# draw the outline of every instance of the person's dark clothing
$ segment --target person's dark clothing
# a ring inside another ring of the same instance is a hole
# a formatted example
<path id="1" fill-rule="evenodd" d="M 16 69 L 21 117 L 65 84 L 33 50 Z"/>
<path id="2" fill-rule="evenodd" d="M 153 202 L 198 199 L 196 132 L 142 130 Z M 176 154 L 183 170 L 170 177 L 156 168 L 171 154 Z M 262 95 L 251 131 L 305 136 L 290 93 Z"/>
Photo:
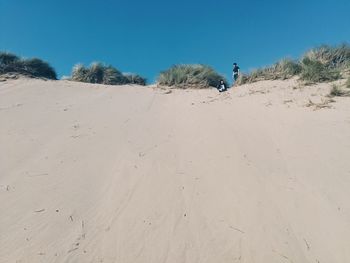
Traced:
<path id="1" fill-rule="evenodd" d="M 227 91 L 227 87 L 226 87 L 225 83 L 220 83 L 217 87 L 218 91 L 220 92 Z"/>
<path id="2" fill-rule="evenodd" d="M 239 73 L 239 69 L 240 69 L 238 65 L 235 65 L 233 69 L 233 73 L 237 73 L 238 74 Z"/>
<path id="3" fill-rule="evenodd" d="M 239 71 L 240 69 L 238 65 L 235 65 L 233 69 L 233 77 L 235 81 L 238 79 Z"/>

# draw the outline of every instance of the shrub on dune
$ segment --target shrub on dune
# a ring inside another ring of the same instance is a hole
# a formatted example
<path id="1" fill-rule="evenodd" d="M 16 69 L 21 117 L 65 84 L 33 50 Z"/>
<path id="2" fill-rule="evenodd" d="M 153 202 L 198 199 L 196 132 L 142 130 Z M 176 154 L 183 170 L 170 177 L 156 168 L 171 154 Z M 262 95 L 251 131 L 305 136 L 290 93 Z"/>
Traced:
<path id="1" fill-rule="evenodd" d="M 71 80 L 72 80 L 80 82 L 89 82 L 87 76 L 88 78 L 88 71 L 90 71 L 86 68 L 85 68 L 83 64 L 77 64 L 73 67 L 72 71 L 72 73 Z"/>
<path id="2" fill-rule="evenodd" d="M 102 63 L 94 62 L 96 63 L 92 63 L 90 67 L 88 72 L 87 79 L 88 79 L 90 83 L 103 83 L 104 77 L 104 72 L 106 68 Z"/>
<path id="3" fill-rule="evenodd" d="M 279 77 L 283 79 L 289 78 L 299 74 L 300 73 L 302 69 L 300 63 L 296 61 L 289 59 L 284 59 L 277 63 L 276 70 L 278 73 L 279 71 Z"/>
<path id="4" fill-rule="evenodd" d="M 146 85 L 146 79 L 138 75 L 134 74 L 126 75 L 122 74 L 119 70 L 111 66 L 107 66 L 99 62 L 94 62 L 89 67 L 85 67 L 81 64 L 78 64 L 73 67 L 71 80 L 78 81 L 82 82 L 104 84 L 109 85 L 118 85 L 131 84 Z"/>
<path id="5" fill-rule="evenodd" d="M 146 85 L 147 80 L 141 76 L 137 74 L 131 74 L 127 73 L 129 74 L 124 74 L 124 77 L 127 79 L 128 83 L 133 84 L 142 85 Z"/>
<path id="6" fill-rule="evenodd" d="M 128 83 L 127 80 L 120 71 L 111 66 L 109 66 L 104 68 L 103 81 L 102 83 L 110 85 L 117 85 L 126 84 Z"/>
<path id="7" fill-rule="evenodd" d="M 23 60 L 22 62 L 25 72 L 26 72 L 33 76 L 38 77 L 44 77 L 50 79 L 57 79 L 57 76 L 55 71 L 48 63 L 43 61 L 40 59 L 36 58 L 32 58 L 32 59 Z"/>
<path id="8" fill-rule="evenodd" d="M 21 59 L 19 57 L 14 54 L 6 52 L 0 52 L 0 65 L 3 66 L 13 64 L 16 62 L 17 62 Z"/>
<path id="9" fill-rule="evenodd" d="M 302 61 L 302 70 L 300 78 L 305 81 L 313 83 L 333 81 L 339 79 L 341 76 L 340 71 L 337 69 L 333 69 L 328 67 L 324 64 L 318 60 L 312 59 L 308 57 L 305 57 Z"/>
<path id="10" fill-rule="evenodd" d="M 195 64 L 193 65 L 175 65 L 165 71 L 161 72 L 158 78 L 158 84 L 168 86 L 174 86 L 180 88 L 201 88 L 216 87 L 221 79 L 227 84 L 227 83 L 224 77 L 216 72 L 211 67 L 204 65 L 199 65 Z"/>
<path id="11" fill-rule="evenodd" d="M 344 97 L 350 96 L 350 92 L 349 90 L 345 90 L 334 84 L 332 87 L 331 91 L 330 92 L 330 96 L 333 97 L 335 96 Z"/>
<path id="12" fill-rule="evenodd" d="M 338 46 L 334 46 L 324 45 L 317 48 L 312 49 L 305 54 L 302 58 L 302 60 L 306 58 L 307 58 L 313 61 L 318 61 L 328 68 L 339 68 L 337 69 L 350 67 L 350 45 L 346 44 L 343 44 Z"/>
<path id="13" fill-rule="evenodd" d="M 11 53 L 4 52 L 0 52 L 0 74 L 8 73 L 13 72 L 19 72 L 20 70 L 22 71 L 20 63 L 20 58 L 17 56 Z"/>
<path id="14" fill-rule="evenodd" d="M 16 73 L 26 75 L 32 77 L 41 77 L 51 79 L 57 79 L 56 71 L 46 62 L 42 60 L 37 58 L 25 59 L 21 59 L 17 56 L 13 54 L 4 52 L 0 52 L 0 74 L 9 73 Z"/>
<path id="15" fill-rule="evenodd" d="M 341 74 L 350 69 L 350 44 L 343 44 L 338 46 L 328 46 L 326 45 L 316 48 L 310 50 L 303 55 L 299 61 L 296 61 L 288 59 L 284 59 L 269 67 L 258 69 L 253 71 L 249 74 L 243 76 L 236 82 L 239 84 L 254 82 L 262 80 L 287 79 L 296 76 L 300 76 L 300 79 L 312 83 L 333 81 L 341 78 Z"/>
<path id="16" fill-rule="evenodd" d="M 253 71 L 249 74 L 244 76 L 239 80 L 236 82 L 239 84 L 249 83 L 256 82 L 262 80 L 273 80 L 282 79 L 282 80 L 290 78 L 297 75 L 301 72 L 301 66 L 299 62 L 289 59 L 283 59 L 278 62 L 274 64 L 271 66 L 259 69 L 257 69 Z"/>

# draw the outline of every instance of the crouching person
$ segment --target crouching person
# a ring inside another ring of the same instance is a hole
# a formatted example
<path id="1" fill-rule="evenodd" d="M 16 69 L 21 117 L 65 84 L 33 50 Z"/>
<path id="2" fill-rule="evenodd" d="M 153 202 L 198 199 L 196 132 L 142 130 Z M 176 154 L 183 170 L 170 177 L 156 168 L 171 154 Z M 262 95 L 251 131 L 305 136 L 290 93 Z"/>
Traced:
<path id="1" fill-rule="evenodd" d="M 227 89 L 226 85 L 223 80 L 220 80 L 219 85 L 218 84 L 217 88 L 219 92 L 227 91 Z"/>

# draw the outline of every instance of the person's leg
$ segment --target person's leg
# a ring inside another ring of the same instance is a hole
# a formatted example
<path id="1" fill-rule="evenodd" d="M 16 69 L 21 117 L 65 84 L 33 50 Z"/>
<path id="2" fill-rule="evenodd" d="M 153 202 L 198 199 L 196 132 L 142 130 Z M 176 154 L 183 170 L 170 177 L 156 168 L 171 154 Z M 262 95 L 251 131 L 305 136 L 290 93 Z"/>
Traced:
<path id="1" fill-rule="evenodd" d="M 238 74 L 234 74 L 233 76 L 233 80 L 232 87 L 234 87 L 238 78 Z"/>

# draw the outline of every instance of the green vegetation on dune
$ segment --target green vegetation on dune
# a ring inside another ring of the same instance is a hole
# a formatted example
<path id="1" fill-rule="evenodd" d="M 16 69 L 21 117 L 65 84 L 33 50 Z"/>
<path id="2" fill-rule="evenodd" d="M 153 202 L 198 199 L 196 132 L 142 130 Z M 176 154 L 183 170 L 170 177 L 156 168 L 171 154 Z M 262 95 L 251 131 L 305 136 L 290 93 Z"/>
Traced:
<path id="1" fill-rule="evenodd" d="M 13 54 L 5 52 L 0 52 L 0 74 L 13 73 L 24 75 L 31 77 L 41 77 L 51 79 L 57 79 L 56 71 L 46 62 L 42 60 L 37 58 L 25 59 L 20 58 Z"/>
<path id="2" fill-rule="evenodd" d="M 274 64 L 271 66 L 259 69 L 253 71 L 248 75 L 242 75 L 238 80 L 238 84 L 250 83 L 262 80 L 271 80 L 282 79 L 282 80 L 290 78 L 300 73 L 302 69 L 301 64 L 297 61 L 296 61 L 289 59 L 283 59 L 278 62 Z"/>
<path id="3" fill-rule="evenodd" d="M 15 64 L 16 63 L 20 61 L 19 57 L 11 53 L 4 52 L 0 52 L 0 65 L 1 69 L 5 69 L 2 67 L 8 66 L 8 67 Z"/>
<path id="4" fill-rule="evenodd" d="M 220 80 L 224 80 L 227 86 L 227 82 L 223 76 L 216 72 L 210 67 L 206 65 L 194 64 L 192 65 L 175 65 L 165 71 L 161 72 L 158 78 L 158 84 L 160 85 L 177 87 L 178 88 L 201 88 L 216 87 Z"/>
<path id="5" fill-rule="evenodd" d="M 142 85 L 143 85 L 143 86 L 147 84 L 147 82 L 146 78 L 144 78 L 137 74 L 127 73 L 128 74 L 123 74 L 126 79 L 127 79 L 127 83 Z"/>
<path id="6" fill-rule="evenodd" d="M 341 69 L 345 69 L 350 67 L 350 45 L 346 44 L 340 44 L 342 45 L 334 46 L 324 45 L 317 48 L 312 49 L 305 53 L 302 59 L 308 58 L 313 61 L 318 61 L 322 63 L 326 68 L 335 68 L 341 70 Z"/>
<path id="7" fill-rule="evenodd" d="M 333 81 L 341 78 L 343 72 L 350 69 L 350 45 L 346 44 L 343 44 L 338 46 L 330 46 L 326 45 L 312 49 L 304 54 L 300 59 L 296 61 L 288 59 L 284 59 L 269 67 L 255 70 L 246 75 L 242 75 L 238 81 L 238 84 L 250 83 L 262 80 L 287 79 L 295 76 L 299 76 L 301 80 L 311 83 L 326 82 Z"/>
<path id="8" fill-rule="evenodd" d="M 57 76 L 55 71 L 48 63 L 41 60 L 42 59 L 35 58 L 31 58 L 33 59 L 27 59 L 22 61 L 25 71 L 32 75 L 32 76 L 39 77 L 44 77 L 50 79 L 57 79 Z"/>
<path id="9" fill-rule="evenodd" d="M 236 84 L 241 85 L 247 83 L 251 83 L 263 80 L 285 80 L 293 77 L 297 77 L 306 84 L 335 81 L 335 80 L 349 76 L 350 70 L 350 44 L 343 44 L 336 46 L 325 45 L 309 50 L 299 60 L 287 59 L 283 59 L 272 65 L 254 70 L 248 74 L 240 74 Z M 182 65 L 175 65 L 160 73 L 157 80 L 157 84 L 167 86 L 182 88 L 200 88 L 217 87 L 221 79 L 228 85 L 227 80 L 208 65 L 194 64 L 184 64 Z M 130 84 L 147 85 L 147 79 L 137 74 L 127 73 L 123 73 L 111 65 L 106 65 L 100 62 L 96 62 L 87 67 L 79 63 L 73 67 L 70 80 L 89 83 L 94 83 L 112 85 L 121 85 Z M 38 58 L 25 59 L 11 53 L 4 52 L 0 52 L 0 74 L 5 78 L 17 78 L 18 75 L 24 75 L 30 77 L 37 77 L 51 79 L 58 79 L 55 70 L 46 62 Z M 344 86 L 350 89 L 350 76 Z M 334 88 L 334 95 L 338 91 Z"/>
<path id="10" fill-rule="evenodd" d="M 327 67 L 327 66 L 318 60 L 312 59 L 308 57 L 304 57 L 302 61 L 302 69 L 300 77 L 301 80 L 312 83 L 325 82 L 337 80 L 337 79 L 341 78 L 341 74 L 339 69 Z"/>
<path id="11" fill-rule="evenodd" d="M 94 83 L 112 85 L 136 84 L 141 85 L 146 85 L 146 79 L 136 74 L 123 74 L 117 69 L 112 66 L 107 66 L 99 62 L 95 62 L 90 65 L 90 67 L 85 67 L 81 64 L 78 64 L 73 67 L 71 79 L 75 81 L 90 83 Z"/>

